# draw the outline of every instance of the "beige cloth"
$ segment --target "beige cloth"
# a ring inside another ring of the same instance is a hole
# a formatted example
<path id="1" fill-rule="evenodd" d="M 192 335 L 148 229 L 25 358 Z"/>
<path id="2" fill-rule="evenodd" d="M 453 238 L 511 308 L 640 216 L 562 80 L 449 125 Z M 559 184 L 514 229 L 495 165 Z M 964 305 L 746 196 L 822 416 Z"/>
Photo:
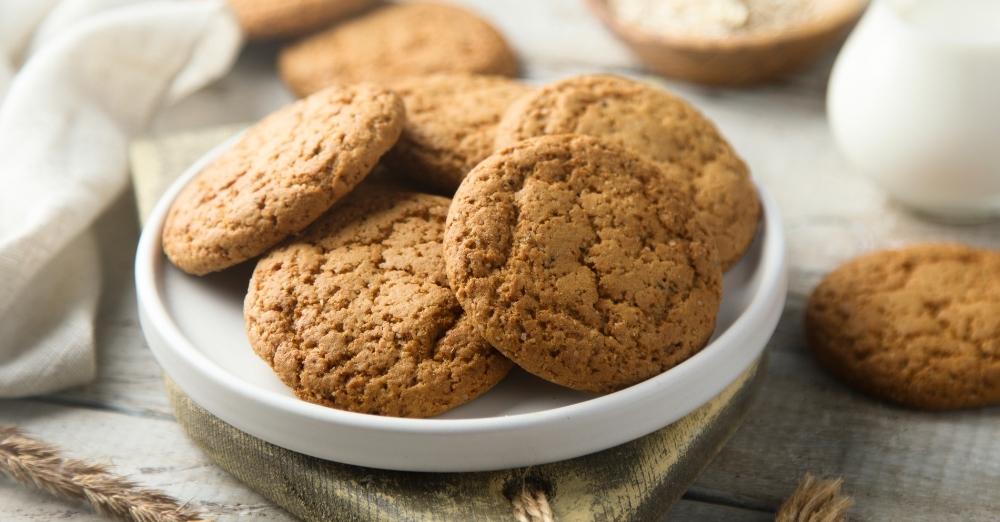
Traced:
<path id="1" fill-rule="evenodd" d="M 229 71 L 243 39 L 235 21 L 222 0 L 151 1 L 117 0 L 4 0 L 0 3 L 0 272 L 0 398 L 38 394 L 90 381 L 96 374 L 93 323 L 99 291 L 98 255 L 87 227 L 127 184 L 127 145 L 161 105 L 177 100 Z"/>

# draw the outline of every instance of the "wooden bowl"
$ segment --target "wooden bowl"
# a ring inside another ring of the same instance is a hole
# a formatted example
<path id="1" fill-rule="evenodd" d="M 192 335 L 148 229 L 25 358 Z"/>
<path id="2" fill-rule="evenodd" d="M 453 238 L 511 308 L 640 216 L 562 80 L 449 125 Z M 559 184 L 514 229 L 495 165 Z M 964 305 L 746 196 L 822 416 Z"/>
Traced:
<path id="1" fill-rule="evenodd" d="M 662 75 L 703 84 L 737 86 L 763 82 L 805 67 L 842 39 L 864 11 L 869 0 L 839 0 L 820 16 L 807 22 L 778 31 L 761 32 L 720 37 L 701 37 L 689 34 L 679 35 L 654 34 L 618 20 L 609 7 L 606 0 L 585 0 L 592 11 L 651 69 Z"/>

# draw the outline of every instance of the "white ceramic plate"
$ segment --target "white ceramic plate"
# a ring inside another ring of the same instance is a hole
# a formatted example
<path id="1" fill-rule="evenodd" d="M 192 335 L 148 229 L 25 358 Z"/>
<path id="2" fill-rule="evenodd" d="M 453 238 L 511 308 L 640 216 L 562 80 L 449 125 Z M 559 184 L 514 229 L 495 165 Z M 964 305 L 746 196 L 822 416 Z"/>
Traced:
<path id="1" fill-rule="evenodd" d="M 165 372 L 197 403 L 232 426 L 279 446 L 324 459 L 382 469 L 443 472 L 480 471 L 533 465 L 576 457 L 627 442 L 674 422 L 718 394 L 761 354 L 779 319 L 786 295 L 785 249 L 779 217 L 771 197 L 761 188 L 764 211 L 763 226 L 745 258 L 724 277 L 724 297 L 712 342 L 692 358 L 665 373 L 624 390 L 603 396 L 593 396 L 557 387 L 517 369 L 481 398 L 433 419 L 392 418 L 341 411 L 298 400 L 251 350 L 244 332 L 242 305 L 253 263 L 205 277 L 188 276 L 175 268 L 165 259 L 159 239 L 167 209 L 180 190 L 221 147 L 195 164 L 167 191 L 150 216 L 139 243 L 136 261 L 136 281 L 142 328 L 152 350 Z"/>

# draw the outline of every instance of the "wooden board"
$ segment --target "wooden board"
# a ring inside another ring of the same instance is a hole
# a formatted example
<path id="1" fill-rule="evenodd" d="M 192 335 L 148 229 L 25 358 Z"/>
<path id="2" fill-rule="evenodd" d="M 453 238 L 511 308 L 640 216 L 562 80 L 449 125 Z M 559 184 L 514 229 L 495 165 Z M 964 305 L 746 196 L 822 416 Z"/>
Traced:
<path id="1" fill-rule="evenodd" d="M 168 379 L 165 384 L 178 422 L 211 459 L 248 486 L 304 520 L 321 522 L 331 520 L 365 522 L 402 520 L 413 521 L 510 521 L 513 513 L 512 500 L 525 487 L 544 490 L 557 520 L 632 521 L 658 521 L 672 506 L 738 427 L 763 378 L 763 367 L 757 363 L 717 397 L 679 421 L 652 434 L 614 448 L 575 459 L 532 467 L 482 473 L 419 473 L 378 470 L 325 461 L 280 448 L 242 432 L 200 408 Z"/>

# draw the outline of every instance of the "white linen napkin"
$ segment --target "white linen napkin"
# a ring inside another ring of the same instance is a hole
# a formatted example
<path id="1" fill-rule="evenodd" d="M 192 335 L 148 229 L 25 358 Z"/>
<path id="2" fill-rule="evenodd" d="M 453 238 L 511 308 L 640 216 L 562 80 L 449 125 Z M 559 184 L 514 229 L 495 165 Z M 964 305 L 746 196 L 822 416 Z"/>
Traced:
<path id="1" fill-rule="evenodd" d="M 243 41 L 234 18 L 222 0 L 135 1 L 131 0 L 3 0 L 0 4 L 0 397 L 26 396 L 86 383 L 96 376 L 93 325 L 100 285 L 97 252 L 88 228 L 95 218 L 127 184 L 127 144 L 161 106 L 182 97 L 228 72 Z"/>

